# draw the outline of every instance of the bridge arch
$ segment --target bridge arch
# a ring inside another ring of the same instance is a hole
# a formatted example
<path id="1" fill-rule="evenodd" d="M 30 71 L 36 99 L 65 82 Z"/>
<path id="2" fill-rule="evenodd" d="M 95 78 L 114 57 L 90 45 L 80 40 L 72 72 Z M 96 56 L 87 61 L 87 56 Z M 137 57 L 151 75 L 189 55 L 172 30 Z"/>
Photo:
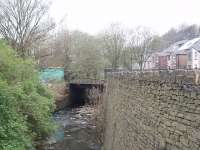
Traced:
<path id="1" fill-rule="evenodd" d="M 97 89 L 100 93 L 103 93 L 104 86 L 104 82 L 103 82 L 99 80 L 90 80 L 86 79 L 88 80 L 75 80 L 69 83 L 70 99 L 70 104 L 72 107 L 76 107 L 85 105 L 86 103 L 90 101 L 90 97 L 88 93 L 89 90 Z"/>

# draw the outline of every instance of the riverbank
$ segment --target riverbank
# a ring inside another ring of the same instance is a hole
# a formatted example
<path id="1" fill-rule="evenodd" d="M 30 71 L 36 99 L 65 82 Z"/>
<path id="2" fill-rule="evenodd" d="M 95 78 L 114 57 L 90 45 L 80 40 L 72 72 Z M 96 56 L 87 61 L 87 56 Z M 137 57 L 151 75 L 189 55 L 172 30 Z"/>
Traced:
<path id="1" fill-rule="evenodd" d="M 70 107 L 69 90 L 66 86 L 66 84 L 63 80 L 55 81 L 57 80 L 53 80 L 46 83 L 45 83 L 50 91 L 52 91 L 55 100 L 56 108 L 55 112 L 53 113 L 52 117 L 55 122 L 57 126 L 57 130 L 45 140 L 40 143 L 43 143 L 39 146 L 38 150 L 100 150 L 101 148 L 100 144 L 97 143 L 99 143 L 97 133 L 96 120 L 97 106 L 95 105 L 87 105 L 76 107 L 77 108 Z M 80 96 L 77 92 L 76 95 Z"/>
<path id="2" fill-rule="evenodd" d="M 69 90 L 67 88 L 66 84 L 64 80 L 60 80 L 62 81 L 49 81 L 47 84 L 48 89 L 51 91 L 54 97 L 55 103 L 56 106 L 55 111 L 63 110 L 64 109 L 68 106 L 70 105 L 69 98 Z"/>
<path id="3" fill-rule="evenodd" d="M 95 119 L 94 112 L 95 114 L 95 108 L 90 106 L 83 106 L 85 107 L 73 108 L 68 108 L 64 110 L 61 110 L 57 112 L 53 115 L 53 117 L 55 121 L 58 126 L 58 128 L 55 133 L 50 136 L 45 143 L 40 150 L 100 150 L 100 146 L 97 142 L 96 135 L 96 127 L 93 120 Z"/>

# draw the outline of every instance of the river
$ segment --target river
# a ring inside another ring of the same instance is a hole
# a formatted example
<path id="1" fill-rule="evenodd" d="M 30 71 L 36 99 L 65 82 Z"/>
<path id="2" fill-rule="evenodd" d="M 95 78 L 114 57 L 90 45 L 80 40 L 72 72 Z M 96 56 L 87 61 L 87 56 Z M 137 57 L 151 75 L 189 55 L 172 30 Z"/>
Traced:
<path id="1" fill-rule="evenodd" d="M 94 124 L 92 122 L 93 118 L 94 108 L 85 106 L 77 108 L 68 108 L 68 109 L 57 112 L 53 115 L 54 120 L 55 120 L 58 126 L 58 128 L 54 134 L 48 138 L 44 147 L 42 148 L 45 150 L 99 150 L 101 149 L 99 144 L 98 143 L 97 145 L 95 133 L 96 135 L 96 128 Z"/>

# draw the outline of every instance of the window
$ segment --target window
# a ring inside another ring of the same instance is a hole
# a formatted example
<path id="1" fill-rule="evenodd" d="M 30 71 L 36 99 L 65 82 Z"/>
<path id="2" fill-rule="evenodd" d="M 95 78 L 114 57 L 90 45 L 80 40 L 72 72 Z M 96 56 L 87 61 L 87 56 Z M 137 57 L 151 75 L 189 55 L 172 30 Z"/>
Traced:
<path id="1" fill-rule="evenodd" d="M 152 59 L 153 57 L 152 62 L 155 63 L 155 57 L 153 55 Z"/>
<path id="2" fill-rule="evenodd" d="M 170 59 L 170 55 L 167 56 L 168 62 Z"/>
<path id="3" fill-rule="evenodd" d="M 195 51 L 195 60 L 197 60 L 198 53 Z"/>
<path id="4" fill-rule="evenodd" d="M 192 69 L 192 66 L 190 65 L 188 65 L 188 69 Z"/>
<path id="5" fill-rule="evenodd" d="M 188 61 L 191 61 L 192 59 L 192 51 L 189 51 L 188 54 Z"/>

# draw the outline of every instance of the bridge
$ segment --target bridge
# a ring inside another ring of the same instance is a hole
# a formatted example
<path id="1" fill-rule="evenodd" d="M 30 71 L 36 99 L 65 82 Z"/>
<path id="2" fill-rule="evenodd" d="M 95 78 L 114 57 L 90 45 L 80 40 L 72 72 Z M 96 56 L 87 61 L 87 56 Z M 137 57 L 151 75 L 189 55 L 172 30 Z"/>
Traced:
<path id="1" fill-rule="evenodd" d="M 89 92 L 93 90 L 97 90 L 99 94 L 103 93 L 104 86 L 105 84 L 105 80 L 91 79 L 74 79 L 76 80 L 71 80 L 68 85 L 70 94 L 70 101 L 71 105 L 75 107 L 77 106 L 81 106 L 85 104 L 89 101 L 91 100 L 91 98 L 89 94 Z"/>
<path id="2" fill-rule="evenodd" d="M 82 84 L 97 85 L 103 85 L 105 82 L 105 80 L 95 79 L 91 79 L 89 78 L 85 79 L 87 78 L 83 79 L 75 79 L 70 81 L 69 84 Z"/>

